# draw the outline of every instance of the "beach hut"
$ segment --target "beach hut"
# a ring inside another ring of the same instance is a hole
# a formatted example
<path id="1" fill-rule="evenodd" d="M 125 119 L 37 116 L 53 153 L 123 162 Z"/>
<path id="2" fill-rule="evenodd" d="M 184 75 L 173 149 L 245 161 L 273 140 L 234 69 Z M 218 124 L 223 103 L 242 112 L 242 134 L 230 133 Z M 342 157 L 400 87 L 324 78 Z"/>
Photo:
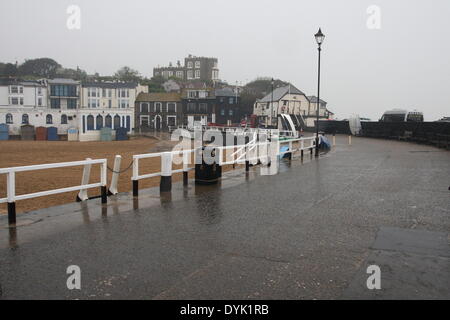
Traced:
<path id="1" fill-rule="evenodd" d="M 40 141 L 44 141 L 47 140 L 47 128 L 45 127 L 39 126 L 41 127 L 36 127 L 35 132 L 36 136 L 36 140 Z"/>
<path id="2" fill-rule="evenodd" d="M 28 125 L 22 125 L 20 130 L 21 140 L 34 140 L 35 138 L 35 127 L 27 124 Z"/>
<path id="3" fill-rule="evenodd" d="M 0 124 L 0 140 L 8 140 L 9 138 L 9 128 L 7 124 Z"/>
<path id="4" fill-rule="evenodd" d="M 119 141 L 128 140 L 127 130 L 128 129 L 124 127 L 120 127 L 116 129 L 116 140 Z"/>
<path id="5" fill-rule="evenodd" d="M 50 141 L 58 141 L 59 139 L 56 127 L 49 127 L 47 130 L 47 140 Z"/>
<path id="6" fill-rule="evenodd" d="M 112 129 L 108 127 L 104 127 L 100 129 L 100 140 L 103 141 L 112 141 Z"/>
<path id="7" fill-rule="evenodd" d="M 78 130 L 75 128 L 69 128 L 68 131 L 68 141 L 78 141 Z"/>

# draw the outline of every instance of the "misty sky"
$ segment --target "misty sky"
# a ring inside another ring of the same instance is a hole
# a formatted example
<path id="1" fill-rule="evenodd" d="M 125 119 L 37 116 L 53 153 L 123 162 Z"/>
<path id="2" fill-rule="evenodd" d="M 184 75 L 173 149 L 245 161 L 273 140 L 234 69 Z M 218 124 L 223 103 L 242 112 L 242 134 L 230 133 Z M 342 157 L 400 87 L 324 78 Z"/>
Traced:
<path id="1" fill-rule="evenodd" d="M 244 83 L 260 76 L 271 76 L 290 82 L 309 95 L 317 95 L 317 47 L 313 36 L 319 25 L 326 36 L 322 52 L 322 68 L 321 97 L 328 102 L 329 108 L 341 119 L 355 113 L 377 120 L 385 110 L 393 108 L 417 109 L 424 112 L 425 120 L 435 120 L 443 116 L 450 116 L 450 0 L 417 1 L 381 0 L 278 1 L 214 0 L 124 0 L 0 0 L 1 62 L 23 62 L 25 58 L 51 57 L 64 66 L 74 68 L 78 65 L 89 73 L 112 74 L 121 66 L 128 65 L 146 76 L 152 76 L 152 67 L 182 60 L 188 54 L 217 57 L 219 61 L 220 78 L 233 84 L 237 81 Z M 81 30 L 70 30 L 66 27 L 67 7 L 76 3 L 81 9 Z M 381 8 L 381 30 L 370 30 L 366 24 L 369 15 L 366 11 L 371 4 Z"/>

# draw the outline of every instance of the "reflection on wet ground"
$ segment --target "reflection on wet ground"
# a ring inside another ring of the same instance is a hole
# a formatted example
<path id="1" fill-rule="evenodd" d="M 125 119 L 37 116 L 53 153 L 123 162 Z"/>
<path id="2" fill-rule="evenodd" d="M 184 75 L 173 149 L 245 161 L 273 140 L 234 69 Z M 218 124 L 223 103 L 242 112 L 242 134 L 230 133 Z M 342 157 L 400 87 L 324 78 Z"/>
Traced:
<path id="1" fill-rule="evenodd" d="M 448 256 L 419 257 L 411 258 L 406 251 L 397 253 L 381 252 L 371 248 L 375 238 L 388 251 L 392 247 L 392 228 L 378 232 L 384 225 L 402 230 L 403 248 L 409 248 L 413 236 L 404 229 L 425 229 L 432 234 L 420 234 L 429 247 L 438 242 L 441 252 L 448 252 L 441 239 L 448 233 L 448 176 L 450 169 L 450 152 L 409 152 L 412 146 L 399 142 L 354 138 L 352 146 L 342 145 L 317 159 L 309 154 L 280 162 L 279 173 L 273 176 L 261 176 L 259 166 L 254 166 L 246 173 L 243 166 L 237 166 L 236 170 L 224 173 L 223 178 L 217 185 L 197 186 L 191 181 L 187 187 L 175 182 L 170 193 L 159 194 L 159 188 L 143 189 L 137 199 L 127 192 L 110 197 L 106 205 L 101 205 L 99 199 L 36 211 L 18 216 L 19 227 L 7 228 L 5 219 L 0 219 L 0 280 L 4 298 L 73 298 L 204 299 L 263 299 L 338 298 L 358 295 L 366 271 L 361 269 L 372 258 L 384 265 L 386 292 L 397 298 L 420 297 L 450 297 L 450 293 L 435 283 L 449 283 Z M 72 264 L 80 265 L 83 271 L 83 291 L 67 291 L 65 267 Z M 402 278 L 389 267 L 398 261 L 413 262 L 410 267 L 413 277 Z M 436 262 L 431 275 L 425 266 L 431 259 Z M 414 146 L 415 150 L 434 150 L 427 146 Z M 389 286 L 401 286 L 401 290 L 389 291 Z"/>

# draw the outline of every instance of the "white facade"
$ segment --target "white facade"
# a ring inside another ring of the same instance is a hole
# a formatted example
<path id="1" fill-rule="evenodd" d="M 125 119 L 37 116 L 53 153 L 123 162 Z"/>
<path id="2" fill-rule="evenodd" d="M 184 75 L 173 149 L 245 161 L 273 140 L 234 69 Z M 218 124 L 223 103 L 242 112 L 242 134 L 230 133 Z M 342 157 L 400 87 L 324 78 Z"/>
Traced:
<path id="1" fill-rule="evenodd" d="M 100 127 L 109 126 L 113 129 L 120 127 L 127 127 L 130 133 L 134 128 L 134 111 L 135 99 L 140 92 L 147 92 L 147 87 L 136 84 L 114 83 L 102 83 L 82 85 L 76 81 L 68 79 L 55 79 L 46 81 L 20 81 L 8 80 L 0 83 L 0 123 L 8 124 L 10 135 L 20 135 L 21 125 L 28 124 L 38 127 L 56 127 L 59 134 L 67 134 L 68 128 L 74 128 L 78 130 L 80 140 L 100 140 Z"/>
<path id="2" fill-rule="evenodd" d="M 80 140 L 98 140 L 100 133 L 100 128 L 105 127 L 111 127 L 113 130 L 119 127 L 126 127 L 131 134 L 135 127 L 134 106 L 137 95 L 142 92 L 148 92 L 148 87 L 137 84 L 116 82 L 100 82 L 98 83 L 89 83 L 83 84 L 81 92 L 81 107 L 79 111 L 78 126 Z"/>

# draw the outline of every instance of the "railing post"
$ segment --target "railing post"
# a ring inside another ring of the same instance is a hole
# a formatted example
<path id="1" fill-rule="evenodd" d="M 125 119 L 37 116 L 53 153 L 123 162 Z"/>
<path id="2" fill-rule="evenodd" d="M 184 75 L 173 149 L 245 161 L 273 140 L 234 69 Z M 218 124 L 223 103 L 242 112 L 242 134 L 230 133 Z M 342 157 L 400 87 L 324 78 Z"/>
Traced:
<path id="1" fill-rule="evenodd" d="M 101 165 L 101 203 L 107 203 L 107 161 L 105 158 L 105 160 Z"/>
<path id="2" fill-rule="evenodd" d="M 352 137 L 350 134 L 348 137 L 348 144 L 351 145 L 352 143 Z"/>
<path id="3" fill-rule="evenodd" d="M 249 145 L 248 142 L 245 146 L 244 151 L 245 149 L 245 171 L 248 172 L 250 167 L 250 162 Z"/>
<path id="4" fill-rule="evenodd" d="M 161 173 L 160 188 L 160 192 L 166 192 L 171 191 L 172 183 L 172 153 L 170 152 L 165 152 L 161 154 Z"/>
<path id="5" fill-rule="evenodd" d="M 118 189 L 117 184 L 118 186 L 118 181 L 120 173 L 121 162 L 122 158 L 121 155 L 116 155 L 115 158 L 113 170 L 109 192 L 110 195 L 114 195 L 118 193 Z"/>
<path id="6" fill-rule="evenodd" d="M 292 141 L 289 141 L 289 152 L 288 159 L 291 160 L 292 160 L 293 149 L 293 145 Z"/>
<path id="7" fill-rule="evenodd" d="M 133 173 L 132 180 L 133 196 L 136 197 L 138 196 L 138 182 L 139 162 L 139 158 L 133 156 L 133 160 L 132 169 Z"/>
<path id="8" fill-rule="evenodd" d="M 336 146 L 336 137 L 334 133 L 333 136 L 333 146 Z"/>
<path id="9" fill-rule="evenodd" d="M 16 217 L 15 196 L 15 173 L 14 171 L 10 171 L 7 175 L 7 197 L 8 219 L 8 224 L 11 225 L 15 225 L 16 223 Z"/>
<path id="10" fill-rule="evenodd" d="M 188 160 L 190 160 L 189 155 L 190 157 L 190 152 L 186 151 L 183 151 L 183 185 L 186 186 L 188 185 L 188 174 L 189 169 L 188 165 L 190 161 Z"/>
<path id="11" fill-rule="evenodd" d="M 89 184 L 89 181 L 92 164 L 90 163 L 87 164 L 86 163 L 83 169 L 83 173 L 81 185 L 85 185 Z M 77 196 L 77 201 L 83 201 L 88 200 L 88 193 L 87 189 L 81 189 Z M 89 158 L 86 158 L 86 161 L 90 161 L 93 159 Z"/>
<path id="12" fill-rule="evenodd" d="M 301 158 L 303 159 L 304 153 L 304 141 L 302 137 L 300 141 L 301 154 Z"/>

